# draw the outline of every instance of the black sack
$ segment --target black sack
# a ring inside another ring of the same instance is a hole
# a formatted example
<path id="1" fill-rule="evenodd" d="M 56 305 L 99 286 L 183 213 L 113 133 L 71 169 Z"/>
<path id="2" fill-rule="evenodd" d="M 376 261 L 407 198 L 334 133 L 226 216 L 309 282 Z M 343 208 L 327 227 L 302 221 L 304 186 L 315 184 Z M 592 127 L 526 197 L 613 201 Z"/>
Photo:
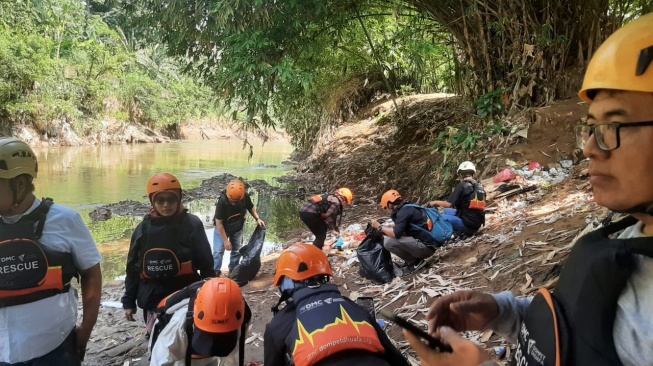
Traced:
<path id="1" fill-rule="evenodd" d="M 366 231 L 366 236 L 357 249 L 357 257 L 359 261 L 359 274 L 363 277 L 371 280 L 376 283 L 389 283 L 394 279 L 393 264 L 391 258 L 391 253 L 383 247 L 383 237 L 378 231 L 374 229 L 368 224 Z"/>
<path id="2" fill-rule="evenodd" d="M 257 226 L 247 245 L 240 248 L 239 252 L 241 255 L 240 263 L 234 268 L 231 274 L 231 279 L 235 281 L 240 287 L 244 286 L 256 276 L 261 266 L 260 256 L 263 248 L 266 231 L 263 227 Z"/>

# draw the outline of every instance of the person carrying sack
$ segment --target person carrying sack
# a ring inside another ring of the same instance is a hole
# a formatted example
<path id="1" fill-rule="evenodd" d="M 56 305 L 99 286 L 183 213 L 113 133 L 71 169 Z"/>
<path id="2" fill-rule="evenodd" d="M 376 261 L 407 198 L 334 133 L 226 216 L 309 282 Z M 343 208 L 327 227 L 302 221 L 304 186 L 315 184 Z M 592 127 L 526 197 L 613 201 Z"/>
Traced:
<path id="1" fill-rule="evenodd" d="M 214 233 L 213 250 L 214 268 L 216 273 L 220 273 L 222 269 L 223 258 L 225 250 L 230 250 L 230 260 L 228 266 L 229 275 L 239 263 L 241 258 L 239 251 L 242 245 L 243 237 L 243 230 L 247 212 L 249 212 L 256 221 L 259 227 L 265 228 L 265 222 L 261 219 L 252 202 L 250 195 L 246 191 L 245 184 L 240 180 L 232 180 L 221 194 L 217 202 L 214 217 L 215 224 Z"/>

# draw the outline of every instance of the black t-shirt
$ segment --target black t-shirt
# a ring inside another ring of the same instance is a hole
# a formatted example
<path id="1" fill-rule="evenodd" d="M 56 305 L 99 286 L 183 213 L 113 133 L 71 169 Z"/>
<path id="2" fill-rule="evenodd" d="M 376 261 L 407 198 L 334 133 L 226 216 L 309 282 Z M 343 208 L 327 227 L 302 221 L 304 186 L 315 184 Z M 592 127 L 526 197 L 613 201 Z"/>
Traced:
<path id="1" fill-rule="evenodd" d="M 396 238 L 398 239 L 406 235 L 412 236 L 414 238 L 425 244 L 430 244 L 434 243 L 432 236 L 427 232 L 418 229 L 412 226 L 411 224 L 422 226 L 425 230 L 427 221 L 426 214 L 423 209 L 409 206 L 405 206 L 406 202 L 397 209 L 392 212 L 391 217 L 395 225 L 393 229 Z"/>
<path id="2" fill-rule="evenodd" d="M 226 195 L 226 191 L 223 191 L 216 205 L 216 209 L 214 215 L 214 220 L 221 220 L 224 225 L 238 223 L 236 222 L 244 223 L 247 211 L 251 211 L 254 207 L 250 196 L 247 192 L 243 199 L 237 203 L 233 205 L 230 203 Z"/>
<path id="3" fill-rule="evenodd" d="M 463 222 L 464 225 L 470 229 L 477 230 L 485 223 L 485 214 L 483 210 L 469 209 L 470 203 L 474 196 L 475 190 L 474 186 L 471 181 L 464 181 L 457 184 L 447 201 L 452 204 L 457 211 L 457 216 L 459 216 Z"/>

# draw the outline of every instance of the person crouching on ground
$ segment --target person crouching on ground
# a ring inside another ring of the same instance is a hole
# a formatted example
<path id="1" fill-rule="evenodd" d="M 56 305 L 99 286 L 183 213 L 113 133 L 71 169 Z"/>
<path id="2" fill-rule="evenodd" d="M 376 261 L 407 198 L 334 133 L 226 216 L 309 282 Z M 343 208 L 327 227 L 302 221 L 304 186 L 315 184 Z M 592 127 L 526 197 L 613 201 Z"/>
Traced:
<path id="1" fill-rule="evenodd" d="M 589 160 L 589 172 L 595 203 L 616 212 L 627 213 L 631 216 L 582 236 L 574 244 L 562 270 L 554 292 L 541 288 L 533 299 L 515 298 L 511 292 L 490 294 L 473 291 L 461 291 L 438 298 L 432 305 L 427 316 L 430 331 L 436 334 L 441 327 L 454 352 L 444 355 L 423 348 L 415 338 L 410 339 L 425 365 L 478 366 L 488 355 L 470 341 L 461 339 L 447 327 L 460 331 L 492 329 L 517 345 L 515 360 L 517 365 L 590 365 L 597 366 L 620 365 L 626 366 L 651 365 L 653 358 L 653 324 L 651 313 L 653 306 L 653 171 L 651 164 L 653 160 L 653 105 L 653 13 L 648 13 L 620 28 L 603 43 L 590 60 L 579 95 L 589 106 L 587 122 L 575 128 L 578 146 Z"/>
<path id="2" fill-rule="evenodd" d="M 215 224 L 213 248 L 214 268 L 216 273 L 220 273 L 222 268 L 223 258 L 225 250 L 231 251 L 228 267 L 229 275 L 239 263 L 241 258 L 239 251 L 242 245 L 243 239 L 243 231 L 247 211 L 256 219 L 258 226 L 265 227 L 265 222 L 261 220 L 254 206 L 250 196 L 246 191 L 245 184 L 240 180 L 232 180 L 221 194 L 217 202 L 214 217 Z"/>
<path id="3" fill-rule="evenodd" d="M 36 156 L 31 148 L 23 141 L 10 137 L 0 137 L 0 257 L 2 261 L 0 268 L 0 365 L 81 365 L 92 330 L 96 322 L 100 305 L 102 281 L 100 262 L 102 258 L 88 229 L 78 213 L 66 207 L 53 203 L 52 199 L 38 200 L 34 193 L 33 179 L 37 177 L 38 165 Z M 77 277 L 81 286 L 82 308 L 83 314 L 80 326 L 75 326 L 78 319 L 78 291 L 71 283 L 73 277 Z"/>
<path id="4" fill-rule="evenodd" d="M 395 190 L 389 190 L 382 196 L 380 204 L 383 208 L 391 213 L 391 218 L 394 223 L 394 227 L 384 227 L 376 220 L 371 221 L 370 224 L 384 235 L 384 246 L 387 250 L 396 255 L 405 262 L 400 268 L 406 273 L 410 273 L 419 268 L 423 265 L 425 259 L 430 257 L 434 252 L 438 245 L 427 231 L 427 218 L 423 208 L 411 204 L 403 199 L 399 192 Z M 418 226 L 424 229 L 420 229 L 416 226 Z"/>
<path id="5" fill-rule="evenodd" d="M 341 295 L 337 287 L 329 282 L 333 274 L 326 255 L 315 246 L 308 244 L 296 244 L 291 246 L 282 253 L 277 261 L 274 285 L 278 287 L 281 295 L 279 302 L 273 309 L 274 317 L 266 327 L 264 338 L 264 366 L 310 366 L 314 365 L 327 366 L 408 366 L 407 362 L 400 352 L 396 349 L 370 313 L 361 306 Z M 279 310 L 281 304 L 286 306 Z"/>
<path id="6" fill-rule="evenodd" d="M 474 235 L 485 222 L 485 192 L 482 185 L 474 179 L 476 172 L 476 167 L 472 162 L 464 161 L 458 168 L 457 173 L 461 181 L 457 184 L 452 193 L 446 201 L 434 200 L 427 204 L 432 207 L 440 207 L 444 208 L 443 219 L 451 223 L 455 234 Z"/>
<path id="7" fill-rule="evenodd" d="M 180 289 L 203 278 L 215 276 L 210 246 L 201 220 L 196 216 L 188 213 L 181 203 L 182 190 L 180 182 L 173 174 L 162 173 L 152 176 L 147 184 L 147 193 L 152 207 L 141 223 L 137 226 L 132 236 L 126 266 L 125 293 L 121 300 L 127 320 L 134 321 L 137 304 L 143 310 L 149 336 L 155 317 L 153 312 L 163 298 Z"/>
<path id="8" fill-rule="evenodd" d="M 340 226 L 344 208 L 352 203 L 353 199 L 353 195 L 350 189 L 346 188 L 340 188 L 334 193 L 313 196 L 300 207 L 299 214 L 301 219 L 315 236 L 313 243 L 318 249 L 323 249 L 328 231 L 331 231 L 336 240 L 340 235 Z"/>
<path id="9" fill-rule="evenodd" d="M 225 278 L 213 278 L 203 281 L 199 281 L 163 299 L 159 305 L 158 316 L 150 342 L 151 357 L 150 366 L 203 366 L 207 365 L 244 366 L 245 339 L 248 326 L 252 315 L 239 287 L 233 280 Z"/>

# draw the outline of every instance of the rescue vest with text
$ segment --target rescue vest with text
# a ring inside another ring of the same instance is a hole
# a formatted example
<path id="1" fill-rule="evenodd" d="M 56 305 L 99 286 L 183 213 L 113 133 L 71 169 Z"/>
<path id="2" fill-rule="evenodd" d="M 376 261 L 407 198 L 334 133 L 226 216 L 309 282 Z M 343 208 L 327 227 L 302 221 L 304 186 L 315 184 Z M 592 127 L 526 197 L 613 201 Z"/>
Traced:
<path id="1" fill-rule="evenodd" d="M 185 229 L 191 225 L 188 221 L 188 213 L 183 213 L 181 218 L 175 222 L 163 219 L 154 219 L 147 215 L 144 219 L 142 229 L 145 237 L 144 244 L 139 255 L 141 266 L 141 279 L 146 279 L 163 280 L 186 275 L 191 275 L 195 274 L 192 263 L 192 256 L 191 245 L 187 242 L 190 238 Z"/>
<path id="2" fill-rule="evenodd" d="M 636 219 L 630 217 L 585 235 L 574 245 L 561 273 L 559 281 L 553 293 L 542 288 L 535 297 L 525 315 L 518 338 L 518 345 L 513 365 L 550 366 L 590 365 L 595 366 L 622 365 L 617 353 L 613 338 L 613 326 L 619 297 L 628 279 L 636 267 L 636 254 L 653 257 L 653 238 L 611 239 L 609 236 L 637 223 Z"/>
<path id="3" fill-rule="evenodd" d="M 77 277 L 78 273 L 73 261 L 72 254 L 53 250 L 38 242 L 42 234 L 47 214 L 53 203 L 52 199 L 44 198 L 39 206 L 29 214 L 23 216 L 15 224 L 8 224 L 0 219 L 0 308 L 28 303 L 69 291 L 72 278 Z"/>
<path id="4" fill-rule="evenodd" d="M 375 328 L 370 322 L 369 312 L 342 296 L 335 285 L 329 284 L 323 284 L 318 289 L 312 288 L 301 288 L 292 295 L 296 310 L 296 321 L 286 340 L 286 348 L 289 352 L 288 359 L 296 366 L 309 366 L 314 365 L 327 358 L 342 351 L 362 351 L 374 354 L 381 354 L 385 352 Z"/>

